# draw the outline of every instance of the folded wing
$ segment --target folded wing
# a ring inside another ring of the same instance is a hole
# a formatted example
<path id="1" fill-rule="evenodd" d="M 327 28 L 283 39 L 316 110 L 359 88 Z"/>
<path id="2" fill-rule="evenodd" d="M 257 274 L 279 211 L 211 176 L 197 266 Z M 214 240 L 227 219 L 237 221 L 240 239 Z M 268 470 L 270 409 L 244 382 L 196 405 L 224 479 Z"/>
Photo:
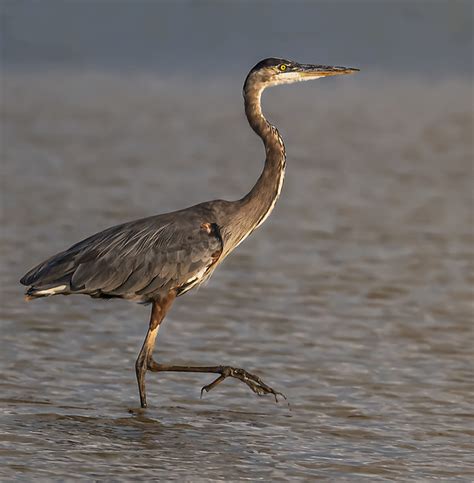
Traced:
<path id="1" fill-rule="evenodd" d="M 188 213 L 184 211 L 169 215 L 162 215 L 143 219 L 110 228 L 88 238 L 74 245 L 67 250 L 48 259 L 27 273 L 21 280 L 22 284 L 30 286 L 26 293 L 30 297 L 38 297 L 51 295 L 80 293 L 98 297 L 118 297 L 143 301 L 148 301 L 175 288 L 179 295 L 205 280 L 210 274 L 223 249 L 219 228 L 215 223 L 208 222 L 200 213 Z"/>

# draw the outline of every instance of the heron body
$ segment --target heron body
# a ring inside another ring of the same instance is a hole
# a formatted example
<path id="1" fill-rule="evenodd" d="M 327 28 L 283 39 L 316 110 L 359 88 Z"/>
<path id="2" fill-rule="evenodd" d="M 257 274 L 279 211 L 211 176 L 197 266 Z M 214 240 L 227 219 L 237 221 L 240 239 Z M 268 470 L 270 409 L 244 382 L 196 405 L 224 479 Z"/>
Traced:
<path id="1" fill-rule="evenodd" d="M 55 295 L 85 294 L 95 298 L 120 298 L 152 304 L 152 312 L 148 332 L 136 363 L 136 369 L 142 407 L 146 407 L 145 384 L 144 380 L 146 371 L 210 372 L 219 374 L 218 378 L 202 390 L 209 391 L 228 376 L 243 380 L 256 394 L 279 394 L 255 376 L 241 369 L 224 366 L 198 367 L 157 364 L 151 357 L 159 327 L 174 299 L 206 281 L 221 262 L 248 236 L 265 221 L 273 209 L 282 189 L 286 163 L 285 145 L 277 129 L 267 121 L 261 110 L 261 95 L 264 89 L 270 86 L 307 80 L 333 75 L 353 73 L 356 69 L 315 65 L 300 64 L 282 59 L 269 58 L 260 62 L 248 73 L 243 90 L 246 116 L 251 127 L 263 141 L 266 155 L 264 169 L 251 191 L 241 199 L 234 201 L 217 200 L 205 202 L 179 211 L 148 217 L 111 227 L 92 236 L 49 258 L 31 270 L 20 281 L 27 286 L 26 299 Z"/>

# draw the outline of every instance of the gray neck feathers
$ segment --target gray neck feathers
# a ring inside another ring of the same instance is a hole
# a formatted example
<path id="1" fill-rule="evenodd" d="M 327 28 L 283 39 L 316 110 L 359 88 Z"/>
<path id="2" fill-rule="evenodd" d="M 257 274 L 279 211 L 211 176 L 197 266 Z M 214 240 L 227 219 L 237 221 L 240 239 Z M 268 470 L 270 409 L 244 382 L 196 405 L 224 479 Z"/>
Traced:
<path id="1" fill-rule="evenodd" d="M 285 147 L 277 129 L 268 122 L 264 116 L 261 109 L 261 95 L 264 89 L 263 84 L 256 82 L 245 86 L 244 90 L 245 112 L 249 123 L 252 128 L 264 143 L 266 155 L 265 165 L 262 173 L 257 182 L 250 192 L 243 199 L 261 206 L 263 213 L 268 208 L 273 206 L 280 191 L 285 169 L 286 159 Z"/>
<path id="2" fill-rule="evenodd" d="M 261 95 L 265 87 L 262 82 L 248 78 L 243 90 L 245 106 L 245 111 L 249 124 L 264 143 L 266 155 L 264 168 L 256 183 L 247 195 L 237 202 L 239 208 L 235 211 L 231 226 L 229 226 L 228 239 L 226 254 L 234 248 L 253 231 L 262 224 L 272 211 L 279 196 L 282 187 L 285 171 L 286 158 L 285 147 L 277 129 L 268 122 L 261 111 Z"/>

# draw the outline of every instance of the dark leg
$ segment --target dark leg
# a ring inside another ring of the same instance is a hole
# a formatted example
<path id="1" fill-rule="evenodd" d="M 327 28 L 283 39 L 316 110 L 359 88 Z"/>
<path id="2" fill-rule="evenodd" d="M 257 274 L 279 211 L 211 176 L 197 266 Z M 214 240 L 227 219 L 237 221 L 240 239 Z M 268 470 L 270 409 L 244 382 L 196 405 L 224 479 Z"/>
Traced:
<path id="1" fill-rule="evenodd" d="M 181 366 L 156 363 L 152 357 L 153 350 L 160 325 L 176 297 L 176 292 L 170 292 L 166 298 L 153 302 L 149 328 L 144 342 L 142 348 L 136 361 L 136 372 L 139 389 L 141 406 L 143 408 L 147 408 L 145 385 L 145 375 L 147 370 L 154 372 L 172 371 L 178 372 L 214 373 L 220 375 L 214 381 L 202 388 L 201 393 L 201 397 L 204 391 L 208 392 L 214 388 L 229 376 L 240 380 L 246 384 L 250 389 L 258 395 L 271 394 L 275 397 L 276 402 L 278 402 L 277 396 L 279 395 L 286 399 L 285 395 L 276 391 L 267 385 L 258 377 L 242 369 L 228 366 Z"/>
<path id="2" fill-rule="evenodd" d="M 267 385 L 258 377 L 240 368 L 236 368 L 228 366 L 179 366 L 164 364 L 159 364 L 151 359 L 148 364 L 148 370 L 155 372 L 167 371 L 182 372 L 213 373 L 220 374 L 215 380 L 201 389 L 201 397 L 204 391 L 208 392 L 214 388 L 228 377 L 233 377 L 238 379 L 248 385 L 251 390 L 260 396 L 267 394 L 271 394 L 275 397 L 275 401 L 278 402 L 277 396 L 281 396 L 286 399 L 284 394 L 276 391 Z"/>
<path id="3" fill-rule="evenodd" d="M 170 292 L 166 298 L 153 302 L 149 328 L 142 347 L 135 364 L 137 380 L 139 388 L 141 407 L 147 408 L 145 385 L 145 376 L 148 366 L 149 361 L 152 360 L 152 354 L 154 347 L 157 334 L 161 323 L 176 297 L 176 293 Z"/>

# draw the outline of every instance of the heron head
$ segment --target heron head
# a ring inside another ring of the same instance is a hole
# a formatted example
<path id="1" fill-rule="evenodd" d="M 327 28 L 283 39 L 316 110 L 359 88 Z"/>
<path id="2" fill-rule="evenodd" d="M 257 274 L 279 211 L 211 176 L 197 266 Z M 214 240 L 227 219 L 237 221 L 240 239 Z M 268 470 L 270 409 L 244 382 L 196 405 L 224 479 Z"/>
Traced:
<path id="1" fill-rule="evenodd" d="M 337 66 L 333 66 L 306 64 L 300 64 L 296 62 L 278 58 L 268 58 L 261 61 L 252 68 L 247 77 L 244 86 L 244 90 L 250 83 L 259 85 L 264 88 L 276 85 L 293 83 L 303 81 L 318 79 L 322 77 L 349 74 L 359 71 L 360 69 Z"/>

